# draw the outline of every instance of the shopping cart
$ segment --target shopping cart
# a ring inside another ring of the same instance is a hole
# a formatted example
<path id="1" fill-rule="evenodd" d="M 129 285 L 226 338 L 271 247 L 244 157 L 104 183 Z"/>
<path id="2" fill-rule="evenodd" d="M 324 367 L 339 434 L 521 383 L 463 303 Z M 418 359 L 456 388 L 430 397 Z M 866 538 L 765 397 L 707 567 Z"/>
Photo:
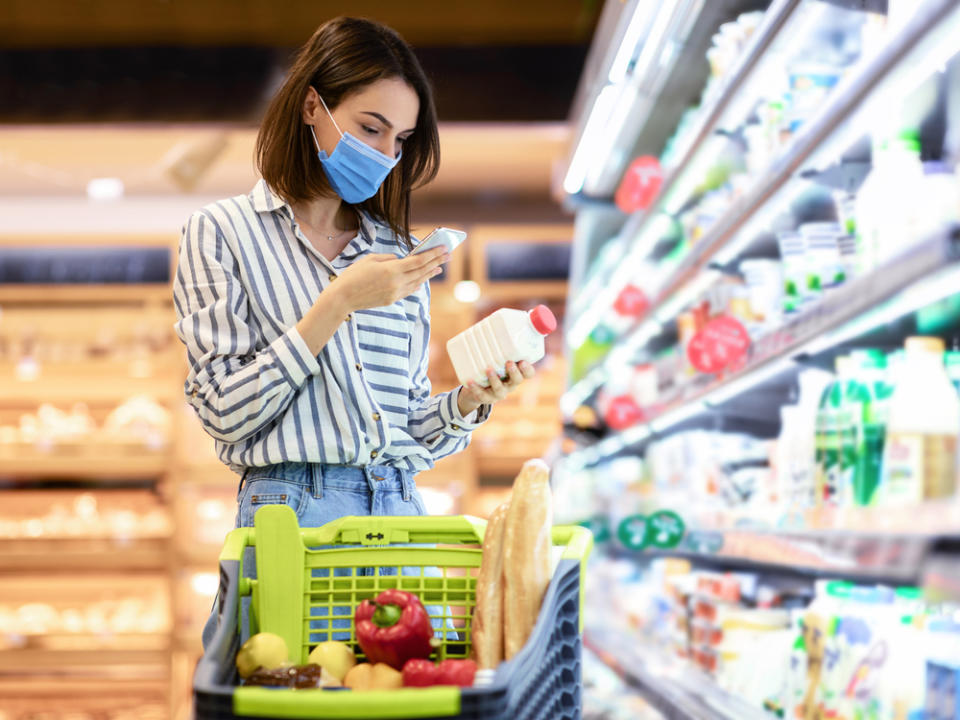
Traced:
<path id="1" fill-rule="evenodd" d="M 581 717 L 581 642 L 584 563 L 593 545 L 590 532 L 577 526 L 553 528 L 556 567 L 532 635 L 521 652 L 497 668 L 489 685 L 469 688 L 441 687 L 359 692 L 339 690 L 295 690 L 240 686 L 234 660 L 240 646 L 241 598 L 250 595 L 249 632 L 268 631 L 283 636 L 295 662 L 305 663 L 312 646 L 323 639 L 343 637 L 354 643 L 353 611 L 359 603 L 385 589 L 398 588 L 417 594 L 444 628 L 438 651 L 439 659 L 467 657 L 471 652 L 470 629 L 485 521 L 467 517 L 346 517 L 319 528 L 300 528 L 290 507 L 277 505 L 264 507 L 256 513 L 254 528 L 239 528 L 229 533 L 220 556 L 220 584 L 217 631 L 196 669 L 193 682 L 196 720 L 228 720 L 248 718 L 411 719 L 442 718 L 524 720 L 575 720 Z M 242 564 L 246 547 L 253 545 L 257 579 L 244 578 Z"/>

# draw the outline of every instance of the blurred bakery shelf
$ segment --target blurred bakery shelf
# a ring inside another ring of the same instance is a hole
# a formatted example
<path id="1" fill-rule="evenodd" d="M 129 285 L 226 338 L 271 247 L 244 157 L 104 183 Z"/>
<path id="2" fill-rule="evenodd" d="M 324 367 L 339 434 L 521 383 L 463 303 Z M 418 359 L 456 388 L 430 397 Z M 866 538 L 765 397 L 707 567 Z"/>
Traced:
<path id="1" fill-rule="evenodd" d="M 62 479 L 114 481 L 151 480 L 159 478 L 168 471 L 170 462 L 167 452 L 152 452 L 142 447 L 129 447 L 122 449 L 115 447 L 83 444 L 74 446 L 59 446 L 55 452 L 47 452 L 31 447 L 0 445 L 0 476 L 18 479 Z"/>
<path id="2" fill-rule="evenodd" d="M 0 573 L 30 573 L 62 570 L 79 571 L 149 570 L 163 571 L 169 563 L 168 538 L 138 539 L 84 538 L 67 537 L 63 538 L 0 539 Z"/>
<path id="3" fill-rule="evenodd" d="M 174 373 L 168 365 L 145 359 L 121 363 L 99 363 L 87 362 L 66 367 L 49 367 L 42 364 L 30 380 L 7 380 L 25 372 L 23 364 L 0 362 L 0 395 L 3 405 L 9 407 L 34 407 L 41 403 L 68 405 L 79 402 L 91 405 L 117 405 L 130 397 L 147 396 L 165 404 L 170 402 L 174 394 L 166 387 L 161 395 L 157 393 L 157 388 L 166 385 L 166 379 Z M 139 373 L 141 377 L 131 377 L 134 372 Z"/>

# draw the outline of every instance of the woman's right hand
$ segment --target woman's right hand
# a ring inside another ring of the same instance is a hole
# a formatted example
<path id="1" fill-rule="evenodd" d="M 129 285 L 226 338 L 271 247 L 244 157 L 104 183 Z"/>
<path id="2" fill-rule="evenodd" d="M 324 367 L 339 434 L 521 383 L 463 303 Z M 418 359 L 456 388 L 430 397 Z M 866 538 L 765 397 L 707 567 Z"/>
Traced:
<path id="1" fill-rule="evenodd" d="M 446 249 L 441 247 L 426 252 L 409 255 L 402 259 L 390 254 L 377 254 L 367 255 L 351 265 L 341 273 L 331 288 L 340 294 L 349 311 L 388 306 L 401 299 L 415 293 L 423 283 L 442 272 L 441 265 L 450 260 Z"/>

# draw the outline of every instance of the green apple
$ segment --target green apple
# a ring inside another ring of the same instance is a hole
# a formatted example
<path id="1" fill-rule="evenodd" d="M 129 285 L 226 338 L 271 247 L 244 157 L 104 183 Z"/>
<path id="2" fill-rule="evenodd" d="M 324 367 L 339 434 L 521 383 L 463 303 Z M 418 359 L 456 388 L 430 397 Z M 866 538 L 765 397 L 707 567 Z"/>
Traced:
<path id="1" fill-rule="evenodd" d="M 357 661 L 353 650 L 345 643 L 334 641 L 325 641 L 316 646 L 309 655 L 308 662 L 318 664 L 325 670 L 342 682 L 348 671 L 356 665 Z"/>
<path id="2" fill-rule="evenodd" d="M 278 635 L 266 631 L 252 636 L 243 644 L 236 657 L 236 665 L 241 678 L 247 678 L 260 667 L 270 670 L 278 668 L 289 662 L 288 650 L 284 639 Z"/>

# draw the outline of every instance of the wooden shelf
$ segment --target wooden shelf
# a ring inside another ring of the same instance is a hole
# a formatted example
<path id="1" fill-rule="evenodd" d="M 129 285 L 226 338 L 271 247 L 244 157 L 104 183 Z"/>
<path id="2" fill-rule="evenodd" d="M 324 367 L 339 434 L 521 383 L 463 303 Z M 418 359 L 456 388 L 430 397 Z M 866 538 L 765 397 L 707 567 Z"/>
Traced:
<path id="1" fill-rule="evenodd" d="M 0 539 L 0 572 L 21 572 L 61 570 L 79 571 L 98 570 L 110 571 L 126 569 L 145 570 L 162 570 L 167 567 L 169 538 L 132 539 L 128 541 L 106 538 L 62 537 L 64 538 Z"/>
<path id="2" fill-rule="evenodd" d="M 170 636 L 158 636 L 164 640 L 155 647 L 135 649 L 114 649 L 91 647 L 84 649 L 67 649 L 27 648 L 0 651 L 0 676 L 13 672 L 33 673 L 46 672 L 53 668 L 66 672 L 71 666 L 87 670 L 92 667 L 103 668 L 114 666 L 124 667 L 137 666 L 157 666 L 165 668 L 170 664 Z"/>
<path id="3" fill-rule="evenodd" d="M 165 404 L 173 402 L 175 395 L 167 385 L 167 378 L 173 376 L 173 372 L 156 365 L 150 377 L 136 378 L 129 375 L 129 363 L 104 363 L 92 372 L 47 370 L 44 366 L 36 380 L 22 381 L 0 381 L 0 404 L 6 407 L 35 407 L 44 402 L 60 406 L 81 402 L 91 405 L 118 405 L 133 396 L 144 395 L 154 398 L 158 403 Z M 0 363 L 0 378 L 11 378 L 15 376 L 15 368 L 9 363 Z M 182 399 L 182 395 L 176 393 L 176 400 Z"/>
<path id="4" fill-rule="evenodd" d="M 0 446 L 0 476 L 21 479 L 57 478 L 62 479 L 143 480 L 159 478 L 168 471 L 170 464 L 170 452 L 151 452 L 145 448 L 138 454 L 119 452 L 114 448 L 87 446 L 72 452 L 67 451 L 46 453 L 17 446 Z"/>
<path id="5" fill-rule="evenodd" d="M 140 305 L 146 303 L 165 303 L 172 304 L 172 293 L 169 284 L 159 284 L 132 285 L 112 284 L 40 285 L 8 285 L 0 286 L 0 302 L 7 303 L 16 302 L 25 303 L 92 302 L 119 302 Z"/>

